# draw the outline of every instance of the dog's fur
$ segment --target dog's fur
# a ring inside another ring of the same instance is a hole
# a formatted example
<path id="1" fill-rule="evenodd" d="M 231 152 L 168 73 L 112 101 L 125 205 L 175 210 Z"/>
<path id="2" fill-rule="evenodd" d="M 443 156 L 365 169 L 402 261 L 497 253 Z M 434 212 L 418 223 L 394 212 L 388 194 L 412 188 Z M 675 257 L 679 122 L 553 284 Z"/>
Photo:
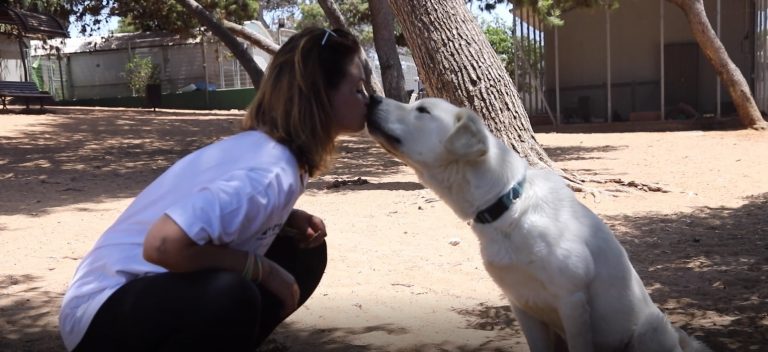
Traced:
<path id="1" fill-rule="evenodd" d="M 570 352 L 613 351 L 653 352 L 688 351 L 710 351 L 705 346 L 672 325 L 651 300 L 625 251 L 609 229 L 595 214 L 577 200 L 561 178 L 550 171 L 531 169 L 520 156 L 491 134 L 476 114 L 439 99 L 427 98 L 408 105 L 377 97 L 372 99 L 368 123 L 369 133 L 388 151 L 414 169 L 421 182 L 431 189 L 462 219 L 472 219 L 481 210 L 489 206 L 515 183 L 522 183 L 522 194 L 499 219 L 487 224 L 473 222 L 472 228 L 479 238 L 482 257 L 487 271 L 509 299 L 532 351 L 553 351 L 558 336 L 566 341 Z"/>

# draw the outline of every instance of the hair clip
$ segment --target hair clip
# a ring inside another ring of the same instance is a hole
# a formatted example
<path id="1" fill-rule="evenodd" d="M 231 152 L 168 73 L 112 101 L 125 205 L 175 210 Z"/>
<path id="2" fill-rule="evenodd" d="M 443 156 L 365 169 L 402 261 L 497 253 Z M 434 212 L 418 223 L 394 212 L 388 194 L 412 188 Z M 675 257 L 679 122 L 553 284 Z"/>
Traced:
<path id="1" fill-rule="evenodd" d="M 321 45 L 321 46 L 325 45 L 326 42 L 329 36 L 329 35 L 338 36 L 337 34 L 332 31 L 328 29 L 325 29 L 326 32 L 322 40 Z"/>

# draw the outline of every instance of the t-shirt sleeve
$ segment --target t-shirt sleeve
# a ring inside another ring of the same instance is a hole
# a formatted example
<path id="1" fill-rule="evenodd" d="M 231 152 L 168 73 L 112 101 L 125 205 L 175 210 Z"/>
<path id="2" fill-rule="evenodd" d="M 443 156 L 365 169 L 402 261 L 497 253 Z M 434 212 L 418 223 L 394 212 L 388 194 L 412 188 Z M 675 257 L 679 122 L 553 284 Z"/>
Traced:
<path id="1" fill-rule="evenodd" d="M 166 212 L 187 234 L 192 240 L 201 245 L 210 242 L 216 245 L 221 245 L 231 243 L 241 234 L 253 234 L 262 226 L 275 206 L 275 201 L 278 196 L 276 188 L 272 186 L 268 175 L 252 171 L 237 171 L 226 176 L 209 185 L 202 187 L 178 203 L 169 208 Z"/>

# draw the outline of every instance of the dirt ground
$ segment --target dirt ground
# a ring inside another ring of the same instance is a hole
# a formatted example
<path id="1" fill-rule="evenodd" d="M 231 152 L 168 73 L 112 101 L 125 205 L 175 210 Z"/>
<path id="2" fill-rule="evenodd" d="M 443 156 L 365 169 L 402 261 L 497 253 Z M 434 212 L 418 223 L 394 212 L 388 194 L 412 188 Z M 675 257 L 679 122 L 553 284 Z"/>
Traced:
<path id="1" fill-rule="evenodd" d="M 323 217 L 328 227 L 329 263 L 324 280 L 309 302 L 276 331 L 262 351 L 527 351 L 527 346 L 502 296 L 483 269 L 476 239 L 468 227 L 415 178 L 414 174 L 361 134 L 342 139 L 335 168 L 327 175 L 313 181 L 298 206 Z M 568 134 L 551 133 L 535 135 L 560 167 L 596 181 L 618 179 L 661 187 L 667 192 L 648 192 L 637 188 L 594 182 L 587 184 L 601 192 L 577 196 L 606 221 L 623 244 L 655 302 L 666 311 L 674 322 L 718 351 L 768 351 L 768 175 L 768 135 L 749 131 L 687 131 L 681 132 Z M 56 325 L 60 301 L 78 263 L 100 235 L 143 187 L 182 155 L 232 133 L 242 112 L 204 112 L 54 107 L 45 115 L 0 114 L 0 351 L 63 351 Z"/>

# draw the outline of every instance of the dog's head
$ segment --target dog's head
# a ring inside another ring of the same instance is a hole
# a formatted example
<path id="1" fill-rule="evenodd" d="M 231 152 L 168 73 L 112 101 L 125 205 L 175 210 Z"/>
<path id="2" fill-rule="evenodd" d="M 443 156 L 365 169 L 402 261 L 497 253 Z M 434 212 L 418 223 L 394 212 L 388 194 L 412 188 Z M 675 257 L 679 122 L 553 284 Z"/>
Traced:
<path id="1" fill-rule="evenodd" d="M 379 97 L 371 97 L 367 124 L 370 135 L 393 155 L 413 168 L 421 181 L 436 193 L 463 219 L 474 217 L 476 212 L 491 203 L 526 171 L 526 162 L 491 134 L 481 119 L 471 110 L 455 106 L 445 100 L 432 98 L 423 99 L 411 104 L 403 104 L 393 100 Z"/>
<path id="2" fill-rule="evenodd" d="M 470 161 L 484 157 L 488 152 L 490 135 L 480 118 L 471 110 L 455 106 L 445 100 L 434 98 L 426 98 L 408 105 L 386 98 L 372 97 L 368 119 L 368 131 L 384 148 L 417 171 L 432 170 L 457 161 Z"/>

